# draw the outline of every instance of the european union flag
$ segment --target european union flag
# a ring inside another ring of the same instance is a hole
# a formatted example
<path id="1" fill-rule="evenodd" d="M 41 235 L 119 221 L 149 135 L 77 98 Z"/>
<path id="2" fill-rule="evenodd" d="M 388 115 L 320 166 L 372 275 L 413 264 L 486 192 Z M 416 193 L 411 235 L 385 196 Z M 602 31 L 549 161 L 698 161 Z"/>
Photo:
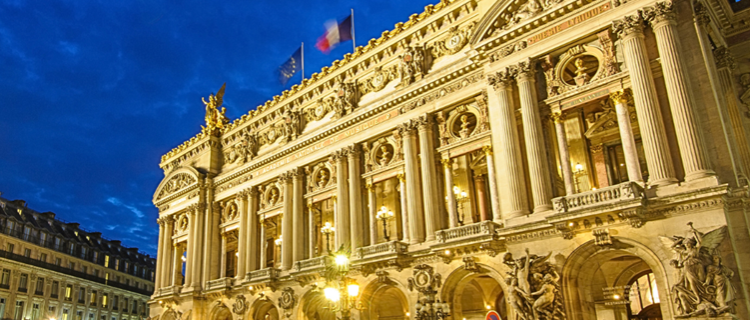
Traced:
<path id="1" fill-rule="evenodd" d="M 278 68 L 279 78 L 280 83 L 285 86 L 291 77 L 292 78 L 302 67 L 302 46 L 295 51 L 287 61 Z"/>

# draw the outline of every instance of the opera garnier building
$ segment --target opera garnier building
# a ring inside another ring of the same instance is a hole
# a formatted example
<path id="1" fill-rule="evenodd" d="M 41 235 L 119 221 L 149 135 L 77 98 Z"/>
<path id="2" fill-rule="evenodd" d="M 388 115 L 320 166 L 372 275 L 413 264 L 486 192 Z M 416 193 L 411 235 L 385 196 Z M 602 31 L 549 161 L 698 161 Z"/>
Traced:
<path id="1" fill-rule="evenodd" d="M 222 105 L 224 88 L 204 98 L 206 123 L 201 132 L 162 157 L 160 165 L 165 175 L 152 200 L 161 213 L 156 288 L 150 302 L 150 318 L 162 320 L 243 319 L 252 320 L 356 320 L 593 319 L 750 319 L 748 293 L 750 282 L 750 198 L 747 187 L 750 170 L 750 40 L 746 1 L 707 0 L 666 2 L 645 0 L 443 0 L 404 22 L 236 120 L 226 119 Z"/>

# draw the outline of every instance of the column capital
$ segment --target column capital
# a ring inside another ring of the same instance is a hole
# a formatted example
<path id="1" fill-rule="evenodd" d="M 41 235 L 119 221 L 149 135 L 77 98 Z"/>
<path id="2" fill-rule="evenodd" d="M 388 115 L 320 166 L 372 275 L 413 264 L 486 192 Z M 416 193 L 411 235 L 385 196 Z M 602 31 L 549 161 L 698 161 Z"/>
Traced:
<path id="1" fill-rule="evenodd" d="M 662 2 L 657 2 L 652 6 L 645 7 L 642 12 L 643 17 L 645 21 L 649 22 L 655 28 L 665 23 L 672 24 L 676 24 L 676 16 L 673 7 L 673 3 L 670 1 L 666 1 Z"/>
<path id="2" fill-rule="evenodd" d="M 279 175 L 278 179 L 281 184 L 291 184 L 292 180 L 292 176 L 293 176 L 291 171 L 287 171 Z"/>
<path id="3" fill-rule="evenodd" d="M 294 168 L 289 171 L 289 172 L 291 176 L 294 180 L 302 180 L 304 177 L 304 170 L 301 168 Z"/>
<path id="4" fill-rule="evenodd" d="M 398 133 L 403 137 L 409 136 L 413 134 L 417 126 L 417 125 L 414 120 L 410 120 L 408 121 L 398 125 L 397 127 Z"/>
<path id="5" fill-rule="evenodd" d="M 535 65 L 536 61 L 529 58 L 518 63 L 515 68 L 517 73 L 517 77 L 518 81 L 535 81 L 535 76 L 536 70 Z"/>
<path id="6" fill-rule="evenodd" d="M 482 151 L 486 154 L 484 155 L 489 156 L 493 155 L 493 150 L 491 145 L 485 145 L 482 147 Z"/>
<path id="7" fill-rule="evenodd" d="M 347 146 L 342 149 L 346 155 L 349 160 L 352 160 L 360 156 L 361 150 L 357 144 L 353 144 L 348 146 Z"/>
<path id="8" fill-rule="evenodd" d="M 615 104 L 620 103 L 626 103 L 631 99 L 630 94 L 630 90 L 626 89 L 622 89 L 624 90 L 619 90 L 614 92 L 610 92 L 609 95 L 610 98 Z"/>
<path id="9" fill-rule="evenodd" d="M 337 150 L 331 153 L 330 159 L 335 163 L 340 162 L 344 162 L 346 158 L 346 153 L 343 148 L 342 150 Z"/>
<path id="10" fill-rule="evenodd" d="M 550 119 L 555 123 L 562 123 L 564 119 L 564 115 L 560 112 L 553 112 L 549 114 Z"/>
<path id="11" fill-rule="evenodd" d="M 705 6 L 701 1 L 695 1 L 694 4 L 694 21 L 703 26 L 707 26 L 711 21 L 710 14 L 709 16 L 708 10 Z"/>
<path id="12" fill-rule="evenodd" d="M 448 158 L 441 158 L 441 160 L 440 161 L 445 169 L 449 169 L 453 161 L 452 159 Z"/>
<path id="13" fill-rule="evenodd" d="M 406 180 L 405 174 L 403 173 L 399 173 L 397 174 L 397 178 L 398 178 L 400 182 L 405 182 Z"/>
<path id="14" fill-rule="evenodd" d="M 243 200 L 247 199 L 250 195 L 252 187 L 251 188 L 247 188 L 239 191 L 238 193 L 237 191 L 237 196 L 238 198 Z"/>
<path id="15" fill-rule="evenodd" d="M 638 14 L 634 14 L 632 15 L 626 15 L 621 19 L 613 21 L 613 30 L 621 39 L 632 36 L 643 36 L 643 21 L 642 17 Z"/>
<path id="16" fill-rule="evenodd" d="M 604 146 L 603 144 L 593 144 L 595 145 L 591 145 L 589 149 L 590 150 L 592 154 L 598 154 L 603 152 Z"/>
<path id="17" fill-rule="evenodd" d="M 430 117 L 428 113 L 425 113 L 414 119 L 414 122 L 419 132 L 423 132 L 432 128 L 432 126 L 431 126 L 433 122 L 431 117 Z"/>
<path id="18" fill-rule="evenodd" d="M 487 77 L 487 83 L 491 86 L 496 90 L 503 90 L 510 86 L 510 84 L 518 71 L 513 67 L 505 67 L 507 69 L 493 73 L 490 73 Z"/>
<path id="19" fill-rule="evenodd" d="M 725 68 L 734 69 L 736 68 L 736 64 L 733 57 L 730 52 L 725 46 L 720 46 L 713 50 L 713 51 L 716 64 L 718 69 Z"/>
<path id="20" fill-rule="evenodd" d="M 367 182 L 365 186 L 365 187 L 369 192 L 373 192 L 374 188 L 374 186 L 372 182 Z"/>

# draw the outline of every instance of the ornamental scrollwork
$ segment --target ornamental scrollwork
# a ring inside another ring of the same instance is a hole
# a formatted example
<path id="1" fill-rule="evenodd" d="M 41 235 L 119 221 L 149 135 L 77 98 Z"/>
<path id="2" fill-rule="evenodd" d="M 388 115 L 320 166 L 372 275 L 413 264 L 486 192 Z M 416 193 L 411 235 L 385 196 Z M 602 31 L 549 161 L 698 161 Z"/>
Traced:
<path id="1" fill-rule="evenodd" d="M 675 254 L 675 258 L 669 262 L 674 269 L 674 284 L 671 289 L 674 294 L 678 314 L 675 318 L 688 318 L 700 316 L 714 317 L 726 314 L 735 314 L 734 306 L 737 295 L 736 291 L 731 282 L 735 272 L 724 265 L 718 247 L 728 235 L 727 227 L 723 226 L 704 233 L 696 230 L 691 221 L 688 225 L 690 229 L 686 237 L 676 235 L 669 237 L 659 236 L 661 243 Z"/>
<path id="2" fill-rule="evenodd" d="M 452 55 L 462 50 L 468 42 L 470 36 L 475 26 L 476 22 L 472 22 L 462 27 L 456 26 L 451 27 L 448 33 L 448 35 L 434 44 L 432 52 L 434 57 L 437 58 L 448 55 Z"/>
<path id="3" fill-rule="evenodd" d="M 247 306 L 246 299 L 244 295 L 238 295 L 235 300 L 234 304 L 232 306 L 232 312 L 239 315 L 243 315 L 246 311 L 247 310 Z"/>
<path id="4" fill-rule="evenodd" d="M 425 50 L 422 46 L 407 46 L 404 53 L 398 57 L 399 62 L 398 73 L 401 82 L 398 84 L 397 88 L 402 88 L 422 79 L 426 73 Z"/>
<path id="5" fill-rule="evenodd" d="M 294 290 L 290 287 L 286 287 L 281 291 L 281 296 L 278 301 L 279 305 L 284 311 L 285 317 L 290 317 L 294 306 L 296 302 L 296 298 L 294 294 Z"/>
<path id="6" fill-rule="evenodd" d="M 377 92 L 385 88 L 397 75 L 397 71 L 395 66 L 385 67 L 378 66 L 374 68 L 372 76 L 363 81 L 361 92 L 365 94 L 373 92 Z"/>
<path id="7" fill-rule="evenodd" d="M 301 118 L 298 111 L 287 107 L 283 113 L 283 119 L 282 126 L 283 130 L 284 142 L 289 142 L 296 139 L 302 130 Z"/>
<path id="8" fill-rule="evenodd" d="M 441 283 L 441 275 L 438 273 L 434 273 L 434 269 L 430 266 L 425 264 L 414 266 L 413 273 L 413 277 L 408 277 L 408 287 L 410 291 L 416 290 L 424 294 L 428 294 L 433 293 L 436 289 L 440 287 Z"/>
<path id="9" fill-rule="evenodd" d="M 169 179 L 162 188 L 155 200 L 159 200 L 169 195 L 175 193 L 184 189 L 188 186 L 193 184 L 197 182 L 197 179 L 193 176 L 189 174 L 185 173 L 179 173 Z"/>
<path id="10" fill-rule="evenodd" d="M 337 84 L 332 103 L 331 108 L 334 112 L 334 119 L 338 119 L 350 113 L 358 107 L 358 101 L 359 97 L 356 83 L 341 81 Z"/>
<path id="11" fill-rule="evenodd" d="M 527 248 L 525 257 L 515 259 L 510 251 L 504 255 L 503 262 L 512 269 L 506 281 L 509 294 L 506 298 L 512 309 L 524 319 L 539 319 L 550 320 L 565 319 L 560 281 L 560 277 L 555 266 L 548 262 L 551 252 L 545 256 L 532 255 Z"/>
<path id="12" fill-rule="evenodd" d="M 224 158 L 225 163 L 243 164 L 251 160 L 256 156 L 257 149 L 257 138 L 255 134 L 251 134 L 248 132 L 244 132 L 239 142 L 235 143 L 232 147 L 225 151 Z"/>

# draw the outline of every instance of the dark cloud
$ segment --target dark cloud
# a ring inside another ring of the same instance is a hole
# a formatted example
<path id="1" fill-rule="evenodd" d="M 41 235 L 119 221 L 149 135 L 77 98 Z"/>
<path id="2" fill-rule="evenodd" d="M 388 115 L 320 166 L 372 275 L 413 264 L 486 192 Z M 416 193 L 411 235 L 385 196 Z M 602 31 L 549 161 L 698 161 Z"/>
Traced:
<path id="1" fill-rule="evenodd" d="M 0 1 L 0 133 L 0 190 L 7 199 L 26 199 L 33 210 L 56 212 L 62 220 L 81 222 L 82 228 L 104 232 L 105 237 L 123 240 L 123 244 L 154 254 L 158 229 L 155 223 L 157 211 L 151 203 L 154 190 L 164 175 L 157 166 L 161 156 L 198 132 L 203 119 L 203 106 L 200 100 L 227 82 L 225 103 L 232 118 L 238 117 L 282 91 L 274 75 L 275 69 L 304 41 L 306 45 L 306 71 L 308 75 L 351 51 L 350 43 L 343 44 L 327 56 L 314 50 L 314 41 L 322 34 L 324 21 L 333 18 L 343 18 L 354 7 L 357 42 L 363 44 L 437 0 L 383 1 L 368 0 L 354 1 L 224 1 L 212 3 L 201 1 L 114 1 L 92 0 L 32 1 Z"/>

